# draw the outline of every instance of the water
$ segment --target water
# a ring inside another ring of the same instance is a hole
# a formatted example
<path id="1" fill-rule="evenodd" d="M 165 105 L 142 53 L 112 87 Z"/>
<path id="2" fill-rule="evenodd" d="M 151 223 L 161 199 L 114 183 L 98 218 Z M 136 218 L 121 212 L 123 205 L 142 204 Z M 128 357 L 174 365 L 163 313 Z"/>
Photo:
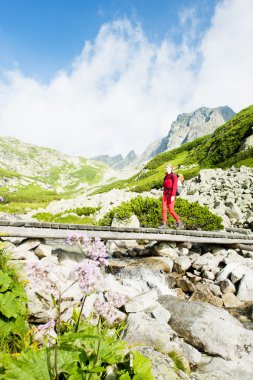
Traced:
<path id="1" fill-rule="evenodd" d="M 248 303 L 236 308 L 227 308 L 227 311 L 241 322 L 246 329 L 253 330 L 253 305 L 252 303 Z"/>

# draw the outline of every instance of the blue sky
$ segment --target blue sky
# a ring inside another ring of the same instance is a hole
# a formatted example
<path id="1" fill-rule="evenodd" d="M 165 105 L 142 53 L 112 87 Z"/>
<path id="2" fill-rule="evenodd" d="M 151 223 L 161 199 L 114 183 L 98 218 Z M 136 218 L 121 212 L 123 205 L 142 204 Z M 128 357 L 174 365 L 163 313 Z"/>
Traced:
<path id="1" fill-rule="evenodd" d="M 33 76 L 42 81 L 48 81 L 59 69 L 68 68 L 75 56 L 79 55 L 85 41 L 94 39 L 101 25 L 122 18 L 127 18 L 135 23 L 140 23 L 150 41 L 160 41 L 169 35 L 177 42 L 181 41 L 183 29 L 187 28 L 187 24 L 183 27 L 179 25 L 179 17 L 180 13 L 193 7 L 197 8 L 201 21 L 198 29 L 202 31 L 209 27 L 217 0 L 0 0 L 0 59 L 1 68 L 19 67 L 24 74 Z"/>
<path id="2" fill-rule="evenodd" d="M 179 113 L 193 111 L 201 106 L 214 107 L 228 105 L 237 112 L 251 104 L 253 83 L 252 69 L 253 65 L 253 0 L 89 0 L 0 0 L 0 135 L 14 137 L 33 144 L 55 148 L 68 154 L 89 157 L 100 154 L 127 154 L 132 148 L 139 154 L 152 142 L 167 135 L 171 125 Z"/>

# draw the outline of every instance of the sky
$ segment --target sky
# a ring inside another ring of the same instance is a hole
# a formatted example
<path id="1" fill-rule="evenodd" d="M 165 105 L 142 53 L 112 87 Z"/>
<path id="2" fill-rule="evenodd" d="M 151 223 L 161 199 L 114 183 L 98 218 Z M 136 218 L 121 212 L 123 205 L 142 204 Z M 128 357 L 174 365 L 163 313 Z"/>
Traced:
<path id="1" fill-rule="evenodd" d="M 252 104 L 253 84 L 253 0 L 13 0 L 0 0 L 0 136 L 10 136 L 32 144 L 54 148 L 64 153 L 91 157 L 102 154 L 115 155 L 121 153 L 124 157 L 132 148 L 140 155 L 150 143 L 167 135 L 172 123 L 180 113 L 193 111 L 201 106 L 215 107 L 228 105 L 236 112 Z"/>

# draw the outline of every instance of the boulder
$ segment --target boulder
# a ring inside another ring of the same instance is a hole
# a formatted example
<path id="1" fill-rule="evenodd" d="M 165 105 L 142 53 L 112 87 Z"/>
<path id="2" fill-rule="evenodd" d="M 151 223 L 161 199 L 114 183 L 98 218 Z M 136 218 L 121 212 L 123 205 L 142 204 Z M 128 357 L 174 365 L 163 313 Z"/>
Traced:
<path id="1" fill-rule="evenodd" d="M 191 267 L 191 260 L 186 256 L 182 256 L 178 258 L 174 261 L 174 264 L 173 269 L 178 273 L 183 273 Z"/>
<path id="2" fill-rule="evenodd" d="M 236 283 L 240 280 L 241 280 L 244 275 L 245 274 L 249 272 L 249 270 L 246 266 L 242 266 L 242 265 L 234 268 L 231 272 L 231 279 L 232 283 Z M 252 274 L 253 276 L 253 271 Z"/>
<path id="3" fill-rule="evenodd" d="M 253 276 L 252 272 L 244 275 L 240 282 L 238 289 L 237 298 L 241 301 L 248 301 L 252 302 L 253 300 Z"/>
<path id="4" fill-rule="evenodd" d="M 35 250 L 36 251 L 34 251 L 37 257 L 40 258 L 47 257 L 51 256 L 52 251 L 52 247 L 44 244 L 40 244 Z"/>
<path id="5" fill-rule="evenodd" d="M 229 279 L 224 279 L 226 280 L 221 281 L 220 286 L 221 291 L 224 293 L 235 293 L 236 291 L 236 289 L 234 285 Z"/>
<path id="6" fill-rule="evenodd" d="M 203 282 L 198 282 L 196 285 L 196 289 L 189 299 L 189 301 L 198 301 L 207 302 L 213 305 L 220 307 L 222 307 L 223 303 L 222 299 L 214 295 L 214 294 L 211 290 L 209 284 L 201 283 Z"/>
<path id="7" fill-rule="evenodd" d="M 251 380 L 253 371 L 253 362 L 252 358 L 244 358 L 233 360 L 225 360 L 221 358 L 217 357 L 212 357 L 214 358 L 209 357 L 207 362 L 199 367 L 198 371 L 202 373 L 204 377 L 196 377 L 196 380 L 208 379 L 227 380 Z M 220 373 L 220 377 L 212 377 L 212 374 L 217 374 Z"/>
<path id="8" fill-rule="evenodd" d="M 150 311 L 156 308 L 157 304 L 156 299 L 157 301 L 158 296 L 156 291 L 152 290 L 144 294 L 139 295 L 135 297 L 129 302 L 128 301 L 125 305 L 125 309 L 127 313 L 135 313 L 143 311 Z"/>
<path id="9" fill-rule="evenodd" d="M 155 319 L 161 322 L 168 323 L 169 320 L 171 316 L 170 312 L 159 304 L 158 302 L 156 306 L 151 313 Z"/>
<path id="10" fill-rule="evenodd" d="M 239 307 L 241 304 L 240 300 L 232 293 L 224 293 L 222 296 L 222 301 L 223 299 L 224 306 L 230 308 Z"/>
<path id="11" fill-rule="evenodd" d="M 172 247 L 169 245 L 165 243 L 160 243 L 156 245 L 155 244 L 154 248 L 157 253 L 159 256 L 163 256 L 171 258 L 173 260 L 175 260 L 178 256 L 177 249 Z"/>
<path id="12" fill-rule="evenodd" d="M 140 227 L 140 223 L 137 216 L 135 215 L 131 215 L 129 218 L 125 219 L 118 219 L 116 216 L 113 218 L 111 226 L 114 227 L 129 227 L 138 228 Z"/>
<path id="13" fill-rule="evenodd" d="M 127 328 L 125 333 L 124 340 L 132 345 L 139 346 L 148 346 L 162 353 L 166 354 L 172 351 L 176 352 L 180 355 L 182 355 L 182 350 L 177 343 L 172 340 L 178 336 L 167 323 L 161 322 L 156 320 L 149 317 L 143 313 L 133 314 L 132 313 L 128 315 L 127 324 Z"/>
<path id="14" fill-rule="evenodd" d="M 206 303 L 196 302 L 188 302 L 180 300 L 172 296 L 161 296 L 158 301 L 171 313 L 171 318 L 169 322 L 170 326 L 187 342 L 188 342 L 196 348 L 212 356 L 219 356 L 226 360 L 235 360 L 243 357 L 252 358 L 253 352 L 253 331 L 246 330 L 238 320 L 232 316 L 225 310 Z"/>

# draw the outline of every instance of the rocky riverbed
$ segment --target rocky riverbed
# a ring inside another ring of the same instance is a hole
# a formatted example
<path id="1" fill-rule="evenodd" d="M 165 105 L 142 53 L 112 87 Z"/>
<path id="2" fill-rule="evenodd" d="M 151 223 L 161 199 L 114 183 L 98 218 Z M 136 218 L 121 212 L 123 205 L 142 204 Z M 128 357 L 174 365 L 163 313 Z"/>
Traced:
<path id="1" fill-rule="evenodd" d="M 106 245 L 109 256 L 109 265 L 104 272 L 103 289 L 98 293 L 87 297 L 83 311 L 84 318 L 90 314 L 97 300 L 103 301 L 108 307 L 109 312 L 103 316 L 109 324 L 127 320 L 127 327 L 124 333 L 124 339 L 133 347 L 137 348 L 152 361 L 154 378 L 158 380 L 176 379 L 217 380 L 250 380 L 253 372 L 253 334 L 252 327 L 253 283 L 253 255 L 252 251 L 228 249 L 224 246 L 194 244 L 187 242 L 187 236 L 186 241 L 180 244 L 139 241 L 108 241 Z M 47 271 L 60 288 L 67 288 L 73 281 L 73 272 L 77 264 L 84 259 L 78 248 L 73 246 L 59 247 L 50 245 L 50 241 L 31 239 L 3 238 L 9 250 L 13 252 L 13 260 L 22 264 L 25 271 L 29 263 L 35 262 Z M 42 282 L 35 288 L 28 284 L 26 289 L 29 299 L 29 316 L 31 323 L 45 323 L 56 316 L 52 305 L 50 294 Z M 62 297 L 62 319 L 68 319 L 75 305 L 79 304 L 83 294 L 76 283 Z M 175 371 L 174 363 L 170 356 L 171 352 L 181 356 L 186 372 L 179 370 Z M 109 304 L 111 294 L 119 294 L 125 300 L 116 307 Z M 248 319 L 244 327 L 235 311 L 245 308 Z"/>

